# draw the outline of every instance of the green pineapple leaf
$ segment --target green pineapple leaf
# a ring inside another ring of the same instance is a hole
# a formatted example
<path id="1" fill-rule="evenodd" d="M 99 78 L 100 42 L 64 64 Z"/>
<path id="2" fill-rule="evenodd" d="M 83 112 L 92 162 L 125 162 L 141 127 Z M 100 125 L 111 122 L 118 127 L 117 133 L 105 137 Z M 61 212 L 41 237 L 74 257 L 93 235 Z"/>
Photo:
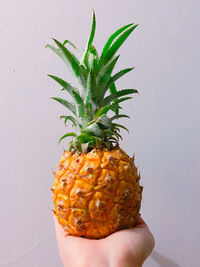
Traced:
<path id="1" fill-rule="evenodd" d="M 133 70 L 135 68 L 126 68 L 128 69 L 124 69 L 120 71 L 113 76 L 111 77 L 106 86 L 106 89 L 110 88 L 112 84 L 116 82 L 116 81 L 127 73 Z"/>
<path id="2" fill-rule="evenodd" d="M 81 85 L 83 88 L 84 90 L 86 86 L 86 78 L 85 73 L 81 67 L 79 66 L 79 62 L 77 58 L 61 43 L 55 39 L 53 39 L 54 41 L 57 45 L 61 51 L 62 55 L 61 57 L 70 70 Z"/>
<path id="3" fill-rule="evenodd" d="M 90 102 L 91 104 L 96 102 L 96 97 L 97 89 L 96 80 L 94 74 L 92 70 L 90 70 L 88 76 L 87 81 L 87 85 L 86 92 L 87 92 L 85 100 L 87 106 Z"/>
<path id="4" fill-rule="evenodd" d="M 90 141 L 90 137 L 88 133 L 87 132 L 83 132 L 75 138 L 77 139 L 77 140 L 82 143 L 88 143 Z"/>
<path id="5" fill-rule="evenodd" d="M 67 43 L 68 44 L 72 47 L 74 47 L 72 48 L 80 54 L 79 50 L 71 41 L 67 40 L 66 39 L 63 43 L 64 47 Z"/>
<path id="6" fill-rule="evenodd" d="M 117 92 L 117 90 L 115 84 L 116 83 L 112 83 L 112 84 L 109 89 L 110 89 L 110 93 L 113 94 Z"/>
<path id="7" fill-rule="evenodd" d="M 72 91 L 76 104 L 76 113 L 79 118 L 81 118 L 85 116 L 85 106 L 82 99 L 79 94 L 78 94 L 74 91 Z"/>
<path id="8" fill-rule="evenodd" d="M 122 138 L 122 137 L 117 131 L 113 130 L 112 131 L 110 130 L 104 130 L 103 133 L 105 137 L 108 137 L 115 136 L 118 141 L 120 137 L 121 140 Z"/>
<path id="9" fill-rule="evenodd" d="M 119 103 L 124 102 L 124 101 L 132 99 L 132 97 L 123 97 L 125 98 L 116 99 L 112 105 L 111 103 L 111 108 L 110 108 L 114 113 L 117 107 L 118 110 L 123 110 L 123 109 L 120 105 L 119 107 Z"/>
<path id="10" fill-rule="evenodd" d="M 121 128 L 125 130 L 129 133 L 129 130 L 124 126 L 120 124 L 114 124 L 115 127 Z"/>
<path id="11" fill-rule="evenodd" d="M 49 48 L 55 53 L 62 59 L 63 59 L 63 54 L 61 50 L 51 45 L 47 44 L 46 47 Z"/>
<path id="12" fill-rule="evenodd" d="M 99 68 L 101 67 L 104 62 L 105 58 L 105 56 L 107 53 L 107 52 L 115 39 L 124 31 L 129 28 L 129 27 L 133 25 L 133 23 L 126 25 L 122 27 L 116 31 L 110 36 L 105 45 L 101 54 L 99 61 Z"/>
<path id="13" fill-rule="evenodd" d="M 111 121 L 121 118 L 131 118 L 127 115 L 121 114 L 117 115 L 116 115 L 110 118 Z"/>
<path id="14" fill-rule="evenodd" d="M 96 21 L 95 12 L 93 11 L 92 25 L 90 35 L 85 49 L 81 60 L 80 63 L 80 65 L 83 65 L 84 62 L 86 57 L 87 57 L 90 47 L 92 44 L 95 34 L 96 25 Z"/>
<path id="15" fill-rule="evenodd" d="M 106 114 L 109 110 L 110 108 L 111 110 L 110 106 L 105 106 L 101 108 L 96 112 L 95 117 L 96 118 L 97 118 L 105 114 L 106 116 Z"/>
<path id="16" fill-rule="evenodd" d="M 90 125 L 85 128 L 84 131 L 86 131 L 88 133 L 92 134 L 96 136 L 101 136 L 102 131 L 101 130 L 97 123 L 94 123 Z"/>
<path id="17" fill-rule="evenodd" d="M 87 143 L 82 143 L 81 145 L 81 149 L 82 153 L 87 153 L 89 144 L 89 142 Z"/>
<path id="18" fill-rule="evenodd" d="M 109 136 L 108 141 L 113 142 L 116 144 L 118 143 L 118 141 L 116 137 L 112 136 L 113 137 L 110 137 Z"/>
<path id="19" fill-rule="evenodd" d="M 109 61 L 115 54 L 125 41 L 133 31 L 138 25 L 139 24 L 135 25 L 128 29 L 119 36 L 119 37 L 113 44 L 109 49 L 105 55 L 105 62 Z"/>
<path id="20" fill-rule="evenodd" d="M 65 138 L 71 136 L 76 137 L 76 133 L 72 132 L 70 132 L 64 135 L 59 139 L 58 144 Z"/>
<path id="21" fill-rule="evenodd" d="M 124 101 L 132 99 L 132 97 L 123 97 L 125 98 L 116 99 L 113 104 L 109 105 L 111 106 L 110 109 L 115 112 L 116 107 L 117 108 L 119 109 L 123 109 L 120 105 L 119 107 L 119 103 L 124 102 Z"/>
<path id="22" fill-rule="evenodd" d="M 94 56 L 95 54 L 95 56 L 97 60 L 98 61 L 99 61 L 99 57 L 98 52 L 94 45 L 92 44 L 91 43 L 90 50 L 90 54 L 91 52 Z"/>
<path id="23" fill-rule="evenodd" d="M 87 103 L 86 104 L 86 116 L 88 116 L 91 120 L 93 117 L 93 105 L 89 102 Z"/>
<path id="24" fill-rule="evenodd" d="M 105 93 L 105 89 L 108 82 L 111 76 L 113 70 L 119 58 L 119 56 L 112 58 L 106 65 L 103 66 L 103 67 L 99 72 L 96 78 L 97 82 L 98 91 L 98 95 L 97 99 L 99 100 L 103 98 Z"/>
<path id="25" fill-rule="evenodd" d="M 116 83 L 112 83 L 112 84 L 109 89 L 111 95 L 112 94 L 113 94 L 117 92 L 117 90 L 115 84 Z M 115 113 L 117 116 L 119 113 L 119 106 L 117 106 L 117 107 L 112 109 Z M 113 101 L 116 103 L 116 100 Z"/>
<path id="26" fill-rule="evenodd" d="M 70 120 L 74 126 L 78 126 L 80 124 L 78 122 L 74 117 L 70 116 L 66 116 L 62 115 L 61 117 L 60 115 L 60 119 L 65 119 L 64 124 L 65 122 L 65 126 L 68 119 L 69 120 Z"/>
<path id="27" fill-rule="evenodd" d="M 92 136 L 90 139 L 91 141 L 89 143 L 89 147 L 93 148 L 94 147 L 98 148 L 99 147 L 102 145 L 102 138 L 96 136 Z"/>
<path id="28" fill-rule="evenodd" d="M 54 97 L 52 97 L 52 99 L 58 102 L 66 107 L 72 112 L 75 114 L 76 114 L 75 111 L 75 106 L 66 100 L 60 98 Z"/>
<path id="29" fill-rule="evenodd" d="M 91 102 L 92 94 L 93 84 L 93 80 L 91 70 L 90 71 L 88 75 L 87 82 L 87 86 L 86 90 L 87 94 L 85 99 L 85 103 L 87 104 Z"/>
<path id="30" fill-rule="evenodd" d="M 94 73 L 95 72 L 96 72 L 99 59 L 98 53 L 95 47 L 93 46 L 95 45 L 91 45 L 89 50 L 87 56 L 84 61 L 84 65 L 85 65 L 88 71 L 92 69 Z"/>
<path id="31" fill-rule="evenodd" d="M 123 140 L 122 136 L 116 131 L 114 129 L 113 133 L 118 139 L 119 141 L 119 139 Z"/>
<path id="32" fill-rule="evenodd" d="M 65 40 L 63 43 L 64 47 L 67 43 L 68 44 L 75 50 L 77 54 L 79 59 L 81 58 L 81 54 L 80 51 L 75 44 L 68 40 Z"/>
<path id="33" fill-rule="evenodd" d="M 103 125 L 103 128 L 111 128 L 112 126 L 112 124 L 109 118 L 110 117 L 105 116 L 107 115 L 103 115 L 99 117 L 98 118 L 96 121 L 96 122 L 100 127 L 100 129 Z"/>
<path id="34" fill-rule="evenodd" d="M 139 92 L 135 89 L 123 89 L 125 90 L 121 90 L 113 94 L 108 96 L 105 98 L 104 99 L 104 100 L 99 103 L 101 108 L 102 105 L 103 106 L 105 106 L 114 100 L 115 100 L 120 97 L 130 94 L 136 93 Z"/>
<path id="35" fill-rule="evenodd" d="M 48 76 L 54 80 L 63 87 L 62 90 L 65 90 L 70 93 L 71 96 L 72 94 L 72 90 L 74 90 L 78 92 L 78 90 L 73 87 L 68 83 L 62 79 L 56 76 L 48 74 Z"/>

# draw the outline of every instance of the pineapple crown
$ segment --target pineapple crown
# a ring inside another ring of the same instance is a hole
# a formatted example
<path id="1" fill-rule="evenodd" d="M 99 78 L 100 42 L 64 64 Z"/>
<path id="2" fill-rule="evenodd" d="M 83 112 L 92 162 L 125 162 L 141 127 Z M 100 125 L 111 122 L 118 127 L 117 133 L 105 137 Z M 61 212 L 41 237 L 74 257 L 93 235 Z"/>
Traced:
<path id="1" fill-rule="evenodd" d="M 47 47 L 57 54 L 62 59 L 74 76 L 80 86 L 79 88 L 76 88 L 64 80 L 54 75 L 47 75 L 62 86 L 62 91 L 67 91 L 71 96 L 73 100 L 72 102 L 56 97 L 51 97 L 72 112 L 73 116 L 63 115 L 59 117 L 64 120 L 66 126 L 67 121 L 71 121 L 72 125 L 78 128 L 78 133 L 72 132 L 68 132 L 60 138 L 59 143 L 66 137 L 73 137 L 69 144 L 69 150 L 86 153 L 92 149 L 105 147 L 111 149 L 123 138 L 120 134 L 120 129 L 129 130 L 124 126 L 115 122 L 115 121 L 121 118 L 129 118 L 129 116 L 118 113 L 122 109 L 119 104 L 127 100 L 131 99 L 130 94 L 137 93 L 137 89 L 129 89 L 117 90 L 115 82 L 124 75 L 134 69 L 132 68 L 126 68 L 112 75 L 113 70 L 119 58 L 116 54 L 118 50 L 128 37 L 138 25 L 131 23 L 120 28 L 109 37 L 104 47 L 100 56 L 93 44 L 93 40 L 95 35 L 96 23 L 95 14 L 93 10 L 92 25 L 90 35 L 87 42 L 85 50 L 79 60 L 66 46 L 69 46 L 79 54 L 79 51 L 73 43 L 67 40 L 62 43 L 55 39 L 53 39 L 57 47 L 48 44 Z M 113 115 L 108 116 L 109 111 L 113 112 Z"/>

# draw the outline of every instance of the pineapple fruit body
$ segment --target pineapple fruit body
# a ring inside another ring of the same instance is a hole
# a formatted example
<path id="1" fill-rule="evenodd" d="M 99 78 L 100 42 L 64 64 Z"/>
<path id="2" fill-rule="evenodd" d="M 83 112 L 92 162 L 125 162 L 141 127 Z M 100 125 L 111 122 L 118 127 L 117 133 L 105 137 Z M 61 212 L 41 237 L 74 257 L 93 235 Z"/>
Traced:
<path id="1" fill-rule="evenodd" d="M 95 149 L 87 153 L 74 153 L 67 151 L 64 152 L 57 170 L 53 187 L 54 214 L 57 216 L 59 222 L 63 227 L 67 234 L 94 239 L 102 238 L 114 232 L 122 229 L 134 227 L 138 217 L 141 204 L 142 194 L 142 188 L 139 183 L 140 177 L 134 163 L 134 158 L 130 158 L 127 154 L 118 147 L 111 150 L 105 148 L 101 150 Z"/>

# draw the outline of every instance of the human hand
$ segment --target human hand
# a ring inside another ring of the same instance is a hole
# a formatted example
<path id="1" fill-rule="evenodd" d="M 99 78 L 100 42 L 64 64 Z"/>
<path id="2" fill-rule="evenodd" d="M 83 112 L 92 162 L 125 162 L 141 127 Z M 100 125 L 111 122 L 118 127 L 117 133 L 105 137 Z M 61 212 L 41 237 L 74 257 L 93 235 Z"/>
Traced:
<path id="1" fill-rule="evenodd" d="M 135 228 L 122 230 L 114 233 L 105 238 L 97 240 L 93 240 L 84 238 L 71 236 L 66 236 L 65 232 L 58 222 L 56 217 L 54 216 L 55 227 L 58 246 L 60 256 L 64 267 L 111 267 L 141 267 L 143 263 L 150 254 L 155 244 L 154 238 L 145 222 L 140 217 L 137 225 Z"/>

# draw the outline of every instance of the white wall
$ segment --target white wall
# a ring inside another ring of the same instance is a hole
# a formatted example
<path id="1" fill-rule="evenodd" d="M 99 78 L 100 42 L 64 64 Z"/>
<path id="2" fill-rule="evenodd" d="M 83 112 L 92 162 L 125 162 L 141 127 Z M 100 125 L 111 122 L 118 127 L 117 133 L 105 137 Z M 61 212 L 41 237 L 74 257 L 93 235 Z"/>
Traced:
<path id="1" fill-rule="evenodd" d="M 137 162 L 141 171 L 144 188 L 144 196 L 142 214 L 154 233 L 156 241 L 155 251 L 146 263 L 146 267 L 166 266 L 173 267 L 200 267 L 199 241 L 200 237 L 199 225 L 200 163 L 200 122 L 199 118 L 200 102 L 199 76 L 200 61 L 199 12 L 200 6 L 199 1 L 175 0 L 171 1 L 127 0 L 120 1 L 108 0 L 95 1 L 43 0 L 0 0 L 0 82 L 1 86 L 0 109 L 0 156 L 1 180 L 0 201 L 1 205 L 0 228 L 0 265 L 6 267 L 47 267 L 61 266 L 58 258 L 51 213 L 52 203 L 49 188 L 53 181 L 51 170 L 59 161 L 64 145 L 57 146 L 57 140 L 65 131 L 64 125 L 59 119 L 59 115 L 63 113 L 64 109 L 48 97 L 58 95 L 58 87 L 45 74 L 51 73 L 72 79 L 64 65 L 45 45 L 53 36 L 60 40 L 69 39 L 83 47 L 87 39 L 91 20 L 91 8 L 96 9 L 97 23 L 96 46 L 101 49 L 107 37 L 117 28 L 132 21 L 141 24 L 121 50 L 121 58 L 117 68 L 136 66 L 135 71 L 119 82 L 120 88 L 139 88 L 140 96 L 126 106 L 126 111 L 133 117 L 129 123 L 130 135 L 125 134 L 122 146 L 130 155 L 135 153 Z"/>

